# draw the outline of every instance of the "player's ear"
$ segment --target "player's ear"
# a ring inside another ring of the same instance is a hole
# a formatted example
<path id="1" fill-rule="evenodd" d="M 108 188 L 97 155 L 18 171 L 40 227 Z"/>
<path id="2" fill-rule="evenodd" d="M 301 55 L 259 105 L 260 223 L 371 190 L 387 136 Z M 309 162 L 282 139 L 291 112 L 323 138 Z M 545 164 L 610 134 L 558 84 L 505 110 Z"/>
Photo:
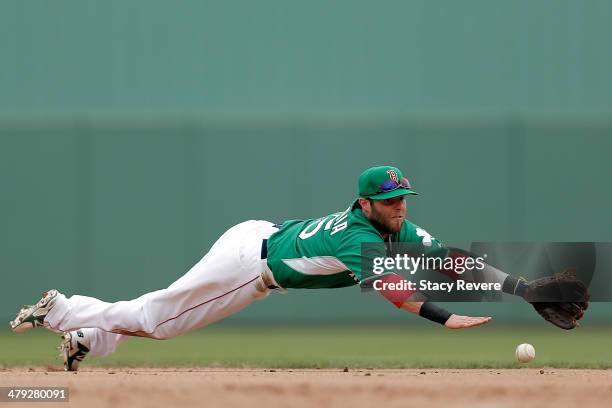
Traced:
<path id="1" fill-rule="evenodd" d="M 370 200 L 366 198 L 360 197 L 358 200 L 360 206 L 365 215 L 368 216 L 371 212 L 371 202 Z"/>

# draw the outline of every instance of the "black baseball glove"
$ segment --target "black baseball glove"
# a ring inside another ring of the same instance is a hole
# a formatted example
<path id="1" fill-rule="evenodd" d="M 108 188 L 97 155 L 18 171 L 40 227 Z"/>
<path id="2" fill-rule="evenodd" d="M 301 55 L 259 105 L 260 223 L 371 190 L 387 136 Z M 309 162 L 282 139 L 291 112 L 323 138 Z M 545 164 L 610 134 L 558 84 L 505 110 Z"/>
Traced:
<path id="1" fill-rule="evenodd" d="M 517 288 L 517 294 L 521 295 L 527 302 L 531 303 L 535 310 L 546 320 L 560 328 L 568 330 L 579 326 L 578 322 L 583 316 L 588 307 L 588 303 L 590 295 L 587 288 L 576 276 L 575 272 L 571 270 L 566 270 L 564 272 L 534 280 L 530 282 L 521 281 Z"/>

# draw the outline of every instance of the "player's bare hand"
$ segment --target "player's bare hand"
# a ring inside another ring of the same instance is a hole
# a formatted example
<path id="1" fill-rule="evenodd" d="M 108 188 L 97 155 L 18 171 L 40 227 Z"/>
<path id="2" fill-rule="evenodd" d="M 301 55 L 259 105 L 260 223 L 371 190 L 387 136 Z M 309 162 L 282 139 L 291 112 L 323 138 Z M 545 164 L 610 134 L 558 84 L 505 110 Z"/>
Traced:
<path id="1" fill-rule="evenodd" d="M 452 314 L 446 322 L 445 325 L 447 328 L 454 329 L 459 329 L 479 326 L 485 324 L 491 320 L 491 317 L 475 317 Z"/>

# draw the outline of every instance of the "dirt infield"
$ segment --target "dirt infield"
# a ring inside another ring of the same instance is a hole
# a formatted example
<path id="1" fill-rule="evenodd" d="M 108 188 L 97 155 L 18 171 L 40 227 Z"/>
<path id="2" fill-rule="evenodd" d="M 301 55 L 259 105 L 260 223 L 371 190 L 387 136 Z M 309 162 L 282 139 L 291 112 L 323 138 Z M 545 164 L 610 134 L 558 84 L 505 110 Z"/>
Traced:
<path id="1" fill-rule="evenodd" d="M 21 369 L 14 368 L 0 370 L 0 386 L 32 387 L 37 386 L 70 387 L 70 405 L 90 408 L 127 406 L 138 407 L 173 406 L 245 407 L 249 406 L 284 407 L 383 407 L 425 406 L 430 407 L 552 407 L 600 407 L 608 404 L 612 397 L 612 370 L 528 369 L 484 369 L 464 370 L 442 369 L 391 370 L 377 369 L 341 370 L 319 370 L 209 369 L 87 369 L 78 373 L 57 372 L 50 369 Z M 69 405 L 66 403 L 44 403 L 45 407 Z M 27 405 L 19 402 L 20 408 Z"/>

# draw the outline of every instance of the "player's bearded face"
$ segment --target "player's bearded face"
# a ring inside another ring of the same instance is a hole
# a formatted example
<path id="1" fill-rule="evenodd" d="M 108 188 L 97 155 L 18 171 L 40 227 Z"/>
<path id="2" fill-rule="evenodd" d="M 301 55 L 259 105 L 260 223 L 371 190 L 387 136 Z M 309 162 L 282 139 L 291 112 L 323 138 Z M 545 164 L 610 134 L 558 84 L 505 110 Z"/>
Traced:
<path id="1" fill-rule="evenodd" d="M 383 233 L 396 233 L 400 231 L 406 215 L 406 202 L 404 196 L 398 197 L 386 200 L 371 200 L 369 219 L 378 230 Z"/>

